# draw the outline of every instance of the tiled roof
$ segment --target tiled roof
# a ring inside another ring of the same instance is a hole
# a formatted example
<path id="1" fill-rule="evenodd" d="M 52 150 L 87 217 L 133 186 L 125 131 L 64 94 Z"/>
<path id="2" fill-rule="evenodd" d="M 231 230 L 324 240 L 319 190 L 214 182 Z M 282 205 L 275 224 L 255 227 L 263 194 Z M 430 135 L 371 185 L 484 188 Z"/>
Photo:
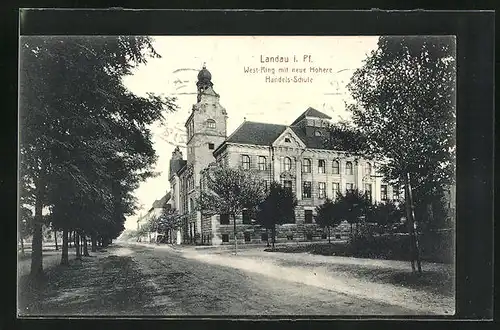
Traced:
<path id="1" fill-rule="evenodd" d="M 180 167 L 179 168 L 176 172 L 176 174 L 179 174 L 182 170 L 186 168 L 187 160 L 179 160 Z"/>
<path id="2" fill-rule="evenodd" d="M 153 204 L 152 208 L 164 208 L 167 204 L 171 197 L 171 193 L 169 191 L 167 194 L 163 196 L 160 200 L 156 200 Z"/>
<path id="3" fill-rule="evenodd" d="M 306 133 L 302 127 L 294 126 L 290 127 L 297 136 L 303 141 L 307 148 L 320 149 L 328 149 L 325 143 L 325 139 L 326 135 L 323 133 L 326 133 L 325 130 L 321 130 L 323 134 L 321 135 L 323 136 L 307 136 Z"/>
<path id="4" fill-rule="evenodd" d="M 179 171 L 184 167 L 187 162 L 186 160 L 178 159 L 171 159 L 170 162 L 169 174 L 169 178 L 171 178 L 174 174 L 178 174 Z"/>
<path id="5" fill-rule="evenodd" d="M 271 124 L 247 121 L 246 121 L 225 141 L 231 143 L 238 143 L 260 145 L 271 145 L 280 135 L 286 128 L 287 126 L 283 125 Z"/>
<path id="6" fill-rule="evenodd" d="M 306 111 L 299 116 L 291 125 L 292 126 L 296 124 L 306 117 L 314 117 L 318 118 L 331 119 L 331 117 L 311 107 L 309 107 Z"/>

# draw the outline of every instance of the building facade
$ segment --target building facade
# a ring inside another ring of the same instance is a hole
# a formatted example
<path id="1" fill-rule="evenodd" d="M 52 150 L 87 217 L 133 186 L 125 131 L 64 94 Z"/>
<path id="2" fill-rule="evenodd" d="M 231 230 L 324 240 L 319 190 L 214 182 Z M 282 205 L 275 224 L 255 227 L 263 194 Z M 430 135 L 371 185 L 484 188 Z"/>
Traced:
<path id="1" fill-rule="evenodd" d="M 281 225 L 277 230 L 278 240 L 313 240 L 326 238 L 325 233 L 315 223 L 315 208 L 328 198 L 334 199 L 338 192 L 349 190 L 358 189 L 362 192 L 368 192 L 374 202 L 400 198 L 401 191 L 387 184 L 377 172 L 377 163 L 353 156 L 342 150 L 332 150 L 326 147 L 325 140 L 329 133 L 328 128 L 331 117 L 313 108 L 309 108 L 290 125 L 283 125 L 245 121 L 228 137 L 226 128 L 227 116 L 226 110 L 219 104 L 219 95 L 214 91 L 210 72 L 204 67 L 199 73 L 197 85 L 198 89 L 197 103 L 193 106 L 191 114 L 186 122 L 187 140 L 187 156 L 185 161 L 179 147 L 174 150 L 170 163 L 170 176 L 172 207 L 177 209 L 183 218 L 183 239 L 184 243 L 207 244 L 219 244 L 230 243 L 234 240 L 232 219 L 227 215 L 204 216 L 202 212 L 196 210 L 196 200 L 200 190 L 202 171 L 214 162 L 227 166 L 253 170 L 261 179 L 264 185 L 269 186 L 271 182 L 276 181 L 291 189 L 297 197 L 298 205 L 295 210 L 295 219 L 293 223 Z M 267 232 L 256 224 L 245 211 L 236 218 L 238 241 L 249 243 L 267 241 Z"/>

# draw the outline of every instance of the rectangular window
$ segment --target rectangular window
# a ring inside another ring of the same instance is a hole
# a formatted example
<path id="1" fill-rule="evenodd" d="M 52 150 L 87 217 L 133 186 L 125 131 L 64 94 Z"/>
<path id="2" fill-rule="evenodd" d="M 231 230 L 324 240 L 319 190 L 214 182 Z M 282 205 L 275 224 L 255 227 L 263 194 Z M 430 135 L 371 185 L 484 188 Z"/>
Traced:
<path id="1" fill-rule="evenodd" d="M 387 185 L 381 185 L 381 200 L 385 201 L 386 199 L 387 201 Z"/>
<path id="2" fill-rule="evenodd" d="M 338 194 L 340 191 L 339 186 L 340 186 L 338 182 L 333 182 L 332 185 L 332 192 L 333 194 L 332 199 L 335 200 L 337 199 L 338 195 Z"/>
<path id="3" fill-rule="evenodd" d="M 311 233 L 307 233 L 309 234 L 306 234 L 306 240 L 311 241 L 313 240 L 313 235 Z"/>
<path id="4" fill-rule="evenodd" d="M 310 173 L 311 171 L 311 160 L 309 159 L 304 159 L 303 162 L 303 169 L 302 169 L 304 173 Z"/>
<path id="5" fill-rule="evenodd" d="M 289 189 L 291 192 L 292 188 L 292 181 L 288 180 L 285 180 L 283 184 L 283 185 L 285 189 Z"/>
<path id="6" fill-rule="evenodd" d="M 247 155 L 242 155 L 241 158 L 241 162 L 242 168 L 246 170 L 250 169 L 250 157 Z"/>
<path id="7" fill-rule="evenodd" d="M 305 223 L 312 223 L 313 215 L 313 211 L 311 210 L 306 210 L 304 211 L 305 215 Z"/>
<path id="8" fill-rule="evenodd" d="M 226 243 L 229 242 L 229 234 L 222 234 L 222 242 Z"/>
<path id="9" fill-rule="evenodd" d="M 311 198 L 311 182 L 307 181 L 303 182 L 303 198 Z"/>
<path id="10" fill-rule="evenodd" d="M 249 210 L 243 210 L 242 212 L 242 216 L 243 224 L 251 224 L 250 214 Z"/>
<path id="11" fill-rule="evenodd" d="M 208 143 L 208 146 L 209 150 L 213 150 L 214 148 L 214 144 L 212 143 Z"/>
<path id="12" fill-rule="evenodd" d="M 370 184 L 365 184 L 364 191 L 365 189 L 365 194 L 370 201 L 372 200 L 372 185 Z"/>
<path id="13" fill-rule="evenodd" d="M 319 182 L 319 197 L 320 199 L 324 199 L 326 196 L 326 183 L 322 182 Z"/>
<path id="14" fill-rule="evenodd" d="M 259 156 L 259 160 L 258 164 L 259 170 L 263 171 L 266 170 L 266 157 L 262 156 Z"/>
<path id="15" fill-rule="evenodd" d="M 267 192 L 268 190 L 268 182 L 269 181 L 265 180 L 263 182 L 264 187 L 264 191 Z"/>
<path id="16" fill-rule="evenodd" d="M 399 200 L 400 198 L 400 188 L 397 186 L 393 186 L 393 199 L 395 200 Z"/>
<path id="17" fill-rule="evenodd" d="M 268 239 L 268 234 L 266 233 L 262 233 L 261 236 L 261 241 L 267 241 Z"/>
<path id="18" fill-rule="evenodd" d="M 249 232 L 245 232 L 244 234 L 244 238 L 245 242 L 250 242 L 251 240 L 251 233 Z"/>
<path id="19" fill-rule="evenodd" d="M 224 225 L 228 225 L 229 223 L 229 214 L 221 214 L 220 217 L 220 224 Z"/>
<path id="20" fill-rule="evenodd" d="M 354 190 L 354 186 L 353 183 L 346 183 L 346 192 L 352 192 Z"/>
<path id="21" fill-rule="evenodd" d="M 318 162 L 318 173 L 325 173 L 326 165 L 326 164 L 325 160 L 321 160 L 321 158 Z"/>
<path id="22" fill-rule="evenodd" d="M 293 234 L 289 234 L 288 236 L 287 234 L 287 240 L 293 240 Z"/>

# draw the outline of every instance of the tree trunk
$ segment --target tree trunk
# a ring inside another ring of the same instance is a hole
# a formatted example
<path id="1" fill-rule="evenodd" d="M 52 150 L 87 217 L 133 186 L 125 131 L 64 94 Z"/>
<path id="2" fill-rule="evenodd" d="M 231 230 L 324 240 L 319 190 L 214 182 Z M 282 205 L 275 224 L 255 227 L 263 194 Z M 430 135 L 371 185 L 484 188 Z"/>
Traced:
<path id="1" fill-rule="evenodd" d="M 55 247 L 56 251 L 59 249 L 58 246 L 57 234 L 57 230 L 54 230 L 54 235 Z"/>
<path id="2" fill-rule="evenodd" d="M 68 233 L 68 247 L 72 247 L 72 234 L 70 230 Z"/>
<path id="3" fill-rule="evenodd" d="M 272 233 L 272 248 L 273 252 L 275 248 L 275 237 L 276 227 L 275 227 L 276 225 L 274 224 L 271 231 Z"/>
<path id="4" fill-rule="evenodd" d="M 430 203 L 427 205 L 428 217 L 428 224 L 427 228 L 437 228 L 435 227 L 434 218 L 433 205 L 434 204 Z"/>
<path id="5" fill-rule="evenodd" d="M 91 252 L 96 252 L 97 250 L 96 238 L 95 234 L 92 234 L 91 237 Z"/>
<path id="6" fill-rule="evenodd" d="M 24 244 L 24 240 L 22 236 L 20 236 L 21 252 L 21 253 L 24 257 L 25 253 Z"/>
<path id="7" fill-rule="evenodd" d="M 68 255 L 68 230 L 64 228 L 62 234 L 62 248 L 61 261 L 61 265 L 67 265 L 69 264 Z"/>
<path id="8" fill-rule="evenodd" d="M 33 225 L 33 236 L 32 240 L 31 261 L 31 269 L 30 273 L 31 277 L 36 278 L 43 275 L 43 266 L 42 243 L 43 238 L 42 221 L 42 208 L 43 210 L 41 180 L 38 180 L 36 189 L 37 193 L 35 203 L 35 211 Z"/>
<path id="9" fill-rule="evenodd" d="M 266 228 L 266 239 L 267 237 L 266 242 L 267 247 L 271 246 L 270 245 L 269 240 L 269 235 L 268 228 Z"/>
<path id="10" fill-rule="evenodd" d="M 81 252 L 80 247 L 79 236 L 75 231 L 73 234 L 75 246 L 76 254 L 76 259 L 82 260 L 81 259 Z"/>
<path id="11" fill-rule="evenodd" d="M 328 240 L 331 245 L 331 239 L 330 228 L 328 225 Z"/>
<path id="12" fill-rule="evenodd" d="M 85 234 L 81 236 L 83 237 L 82 238 L 84 242 L 83 247 L 83 255 L 87 257 L 91 256 L 89 255 L 88 246 L 87 235 Z"/>
<path id="13" fill-rule="evenodd" d="M 235 252 L 235 256 L 237 253 L 237 234 L 236 219 L 234 213 L 233 216 L 233 222 L 234 236 Z"/>
<path id="14" fill-rule="evenodd" d="M 416 225 L 413 208 L 412 194 L 411 193 L 410 177 L 409 173 L 407 173 L 405 186 L 406 202 L 405 201 L 406 207 L 407 219 L 410 238 L 410 250 L 412 271 L 415 272 L 415 260 L 417 263 L 417 268 L 419 273 L 422 273 L 419 248 L 418 235 L 416 231 Z"/>

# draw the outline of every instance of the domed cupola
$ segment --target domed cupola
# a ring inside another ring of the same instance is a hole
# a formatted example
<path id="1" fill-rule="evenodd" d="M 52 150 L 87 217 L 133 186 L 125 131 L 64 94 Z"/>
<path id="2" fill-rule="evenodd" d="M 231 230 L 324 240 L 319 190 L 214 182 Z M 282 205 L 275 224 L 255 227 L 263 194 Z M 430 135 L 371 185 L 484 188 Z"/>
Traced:
<path id="1" fill-rule="evenodd" d="M 202 70 L 199 71 L 198 76 L 198 81 L 201 82 L 210 82 L 212 77 L 211 73 L 207 70 L 205 65 L 204 64 Z"/>
<path id="2" fill-rule="evenodd" d="M 197 85 L 198 93 L 198 102 L 200 99 L 201 94 L 206 92 L 207 90 L 208 89 L 213 87 L 213 83 L 211 81 L 212 76 L 211 74 L 206 68 L 205 64 L 204 63 L 202 70 L 199 71 L 198 76 L 198 80 L 196 84 Z"/>

